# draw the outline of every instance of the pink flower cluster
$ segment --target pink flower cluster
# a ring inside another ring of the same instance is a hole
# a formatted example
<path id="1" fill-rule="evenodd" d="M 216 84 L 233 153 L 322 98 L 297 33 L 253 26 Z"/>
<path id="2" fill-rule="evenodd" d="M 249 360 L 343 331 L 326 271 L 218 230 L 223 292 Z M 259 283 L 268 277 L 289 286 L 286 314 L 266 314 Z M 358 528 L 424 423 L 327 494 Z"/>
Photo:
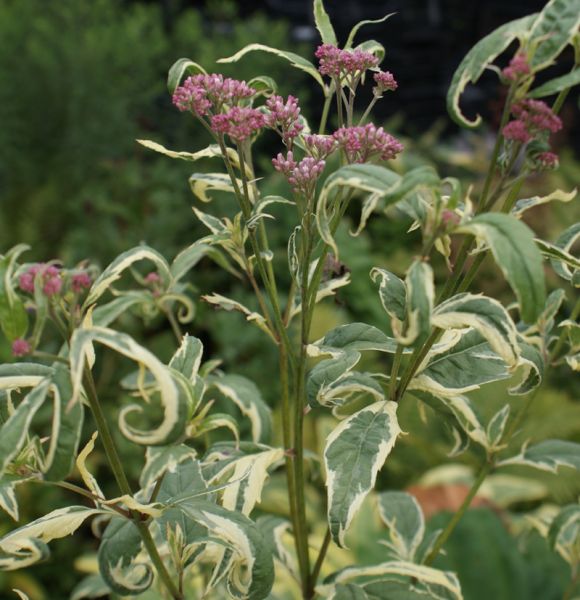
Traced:
<path id="1" fill-rule="evenodd" d="M 281 96 L 274 95 L 266 101 L 266 106 L 270 112 L 265 117 L 265 125 L 277 131 L 281 136 L 285 145 L 291 149 L 293 139 L 299 135 L 304 126 L 299 122 L 300 109 L 298 105 L 298 99 L 291 95 L 289 95 L 285 103 Z"/>
<path id="2" fill-rule="evenodd" d="M 389 160 L 395 158 L 403 149 L 402 144 L 394 137 L 384 131 L 382 127 L 377 128 L 374 124 L 370 123 L 364 126 L 341 128 L 333 134 L 338 143 L 339 147 L 344 150 L 349 163 L 364 163 L 378 156 L 382 160 Z"/>
<path id="3" fill-rule="evenodd" d="M 237 143 L 239 143 L 248 138 L 263 127 L 265 124 L 265 118 L 263 113 L 256 109 L 247 107 L 239 107 L 235 106 L 224 113 L 215 115 L 211 119 L 211 127 L 216 133 L 225 134 Z"/>
<path id="4" fill-rule="evenodd" d="M 28 355 L 31 351 L 31 347 L 28 341 L 22 338 L 18 338 L 13 341 L 11 349 L 14 357 L 20 357 Z"/>
<path id="5" fill-rule="evenodd" d="M 522 76 L 530 74 L 530 68 L 526 54 L 522 52 L 518 52 L 511 60 L 508 66 L 502 70 L 502 74 L 505 79 L 512 82 L 519 80 Z"/>
<path id="6" fill-rule="evenodd" d="M 19 280 L 19 286 L 21 290 L 30 293 L 34 293 L 36 276 L 40 275 L 43 293 L 47 296 L 52 296 L 57 294 L 61 291 L 63 282 L 60 271 L 57 266 L 41 263 L 29 267 L 27 271 L 20 275 Z"/>
<path id="7" fill-rule="evenodd" d="M 299 162 L 294 161 L 293 153 L 289 151 L 286 158 L 280 153 L 272 161 L 276 170 L 284 174 L 287 178 L 295 193 L 301 194 L 307 197 L 312 196 L 317 181 L 324 169 L 326 161 L 308 156 L 304 158 Z"/>
<path id="8" fill-rule="evenodd" d="M 189 111 L 200 117 L 208 114 L 210 110 L 218 112 L 223 105 L 234 106 L 243 99 L 252 97 L 256 91 L 245 82 L 229 78 L 225 78 L 220 74 L 199 74 L 187 78 L 181 86 L 177 87 L 173 95 L 173 104 L 181 111 Z"/>
<path id="9" fill-rule="evenodd" d="M 333 136 L 316 134 L 303 135 L 302 141 L 303 140 L 308 155 L 316 159 L 326 159 L 337 147 L 337 141 Z"/>
<path id="10" fill-rule="evenodd" d="M 515 104 L 512 108 L 512 112 L 516 119 L 511 121 L 503 128 L 502 133 L 506 139 L 526 143 L 539 136 L 545 133 L 553 133 L 558 131 L 562 128 L 562 123 L 560 119 L 545 102 L 531 99 L 525 99 Z"/>
<path id="11" fill-rule="evenodd" d="M 397 89 L 398 85 L 393 75 L 389 72 L 379 71 L 373 75 L 374 80 L 376 85 L 373 89 L 374 94 L 378 96 L 382 95 L 383 91 L 394 91 Z"/>
<path id="12" fill-rule="evenodd" d="M 80 293 L 84 290 L 90 288 L 92 283 L 92 280 L 90 276 L 85 270 L 81 272 L 72 275 L 71 280 L 71 287 L 74 293 Z"/>
<path id="13" fill-rule="evenodd" d="M 534 161 L 538 167 L 542 170 L 549 170 L 557 168 L 559 161 L 558 155 L 552 152 L 547 151 L 540 153 L 534 157 Z"/>
<path id="14" fill-rule="evenodd" d="M 372 53 L 361 50 L 343 50 L 332 44 L 323 44 L 317 48 L 315 55 L 319 60 L 319 70 L 321 74 L 340 78 L 350 76 L 359 76 L 367 70 L 376 67 L 380 60 Z"/>

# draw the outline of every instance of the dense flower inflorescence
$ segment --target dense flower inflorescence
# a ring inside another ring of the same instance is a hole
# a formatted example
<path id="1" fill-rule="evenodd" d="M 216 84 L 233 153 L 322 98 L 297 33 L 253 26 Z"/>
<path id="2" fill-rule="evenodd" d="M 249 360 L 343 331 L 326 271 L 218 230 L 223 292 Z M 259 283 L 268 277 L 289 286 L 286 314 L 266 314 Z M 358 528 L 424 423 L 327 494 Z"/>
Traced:
<path id="1" fill-rule="evenodd" d="M 40 274 L 42 285 L 42 292 L 47 296 L 52 296 L 57 294 L 61 291 L 63 282 L 60 271 L 57 266 L 41 263 L 29 267 L 27 271 L 20 275 L 19 280 L 19 286 L 21 290 L 30 293 L 34 293 L 36 276 Z"/>
<path id="2" fill-rule="evenodd" d="M 86 271 L 81 272 L 72 275 L 71 282 L 71 286 L 72 290 L 76 293 L 80 293 L 84 290 L 90 288 L 92 283 L 92 279 Z"/>
<path id="3" fill-rule="evenodd" d="M 31 347 L 28 341 L 22 338 L 18 338 L 13 341 L 11 349 L 14 357 L 20 357 L 28 355 L 31 351 Z"/>
<path id="4" fill-rule="evenodd" d="M 308 156 L 304 158 L 299 162 L 295 160 L 291 151 L 285 157 L 280 153 L 272 161 L 276 170 L 284 174 L 293 188 L 294 192 L 309 197 L 313 194 L 316 183 L 323 171 L 325 166 L 325 161 Z"/>
<path id="5" fill-rule="evenodd" d="M 506 139 L 524 143 L 543 137 L 547 134 L 556 132 L 561 129 L 562 123 L 560 119 L 545 102 L 531 99 L 525 99 L 515 104 L 512 108 L 512 114 L 517 118 L 511 121 L 503 128 L 502 133 Z"/>
<path id="6" fill-rule="evenodd" d="M 555 153 L 547 151 L 548 152 L 542 152 L 534 157 L 534 161 L 537 167 L 542 170 L 549 170 L 557 168 L 559 163 L 559 158 Z"/>
<path id="7" fill-rule="evenodd" d="M 526 75 L 530 74 L 530 68 L 526 54 L 522 52 L 518 52 L 511 60 L 508 66 L 503 69 L 502 72 L 503 77 L 507 80 L 513 82 L 517 81 Z"/>
<path id="8" fill-rule="evenodd" d="M 388 72 L 380 71 L 373 75 L 374 80 L 376 85 L 373 89 L 374 94 L 380 96 L 385 91 L 394 91 L 397 89 L 398 85 L 392 73 Z"/>
<path id="9" fill-rule="evenodd" d="M 373 54 L 369 52 L 361 50 L 343 50 L 331 44 L 323 44 L 317 48 L 315 55 L 319 60 L 319 70 L 321 74 L 339 78 L 348 77 L 358 77 L 367 70 L 376 67 L 380 60 Z"/>
<path id="10" fill-rule="evenodd" d="M 326 159 L 337 147 L 337 141 L 333 136 L 316 134 L 307 134 L 302 137 L 308 155 L 316 159 Z"/>
<path id="11" fill-rule="evenodd" d="M 298 99 L 291 95 L 289 95 L 285 103 L 281 96 L 274 95 L 266 101 L 266 106 L 270 112 L 265 116 L 265 124 L 279 133 L 287 147 L 291 148 L 293 139 L 298 136 L 303 129 L 303 125 L 299 122 L 300 110 L 298 103 Z"/>
<path id="12" fill-rule="evenodd" d="M 333 134 L 338 143 L 339 147 L 343 149 L 349 163 L 364 163 L 374 158 L 378 157 L 382 160 L 389 160 L 395 158 L 403 149 L 402 144 L 394 137 L 384 131 L 382 127 L 377 128 L 374 124 L 370 123 L 364 126 L 346 127 L 341 128 Z"/>
<path id="13" fill-rule="evenodd" d="M 207 115 L 211 111 L 217 113 L 224 106 L 235 106 L 243 99 L 252 97 L 256 91 L 245 82 L 229 78 L 225 78 L 220 74 L 200 74 L 187 78 L 181 86 L 177 87 L 173 95 L 173 104 L 181 111 L 189 111 L 200 117 Z"/>
<path id="14" fill-rule="evenodd" d="M 238 144 L 248 138 L 263 127 L 265 124 L 265 117 L 259 110 L 247 107 L 233 107 L 225 113 L 214 115 L 211 120 L 211 127 L 217 133 L 227 135 Z"/>

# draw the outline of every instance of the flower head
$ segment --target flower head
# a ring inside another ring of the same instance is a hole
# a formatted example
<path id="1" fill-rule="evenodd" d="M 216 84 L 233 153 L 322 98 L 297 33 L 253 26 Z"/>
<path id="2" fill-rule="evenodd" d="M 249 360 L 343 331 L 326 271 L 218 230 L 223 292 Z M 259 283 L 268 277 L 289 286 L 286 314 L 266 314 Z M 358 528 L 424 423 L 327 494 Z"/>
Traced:
<path id="1" fill-rule="evenodd" d="M 317 181 L 324 169 L 326 161 L 308 156 L 297 163 L 294 158 L 292 152 L 288 152 L 286 159 L 281 153 L 272 161 L 276 170 L 283 173 L 287 178 L 295 193 L 301 194 L 307 197 L 312 196 Z"/>
<path id="2" fill-rule="evenodd" d="M 298 99 L 291 95 L 289 95 L 285 103 L 281 96 L 274 95 L 266 101 L 266 106 L 270 112 L 265 117 L 265 125 L 279 132 L 286 146 L 291 147 L 293 139 L 301 133 L 303 126 L 299 121 L 300 109 L 298 105 Z"/>
<path id="3" fill-rule="evenodd" d="M 505 79 L 512 82 L 519 80 L 522 76 L 530 74 L 530 67 L 528 62 L 527 55 L 523 52 L 518 52 L 510 61 L 509 65 L 502 70 L 502 74 Z"/>
<path id="4" fill-rule="evenodd" d="M 380 60 L 370 52 L 360 50 L 343 50 L 332 44 L 323 44 L 316 49 L 315 55 L 319 60 L 319 70 L 321 74 L 340 78 L 352 76 L 358 77 L 367 70 L 376 67 Z"/>
<path id="5" fill-rule="evenodd" d="M 547 151 L 538 154 L 533 159 L 535 164 L 539 170 L 551 170 L 557 168 L 559 163 L 559 159 L 558 155 L 552 152 Z"/>
<path id="6" fill-rule="evenodd" d="M 388 72 L 379 71 L 373 75 L 376 85 L 373 89 L 373 93 L 378 96 L 382 95 L 383 91 L 394 91 L 397 89 L 398 85 L 392 73 Z"/>
<path id="7" fill-rule="evenodd" d="M 27 271 L 20 275 L 19 280 L 19 287 L 24 291 L 30 293 L 34 293 L 36 277 L 40 274 L 42 285 L 42 291 L 47 296 L 52 296 L 58 294 L 62 288 L 62 280 L 60 271 L 57 266 L 40 263 L 27 268 Z"/>
<path id="8" fill-rule="evenodd" d="M 556 132 L 562 128 L 562 123 L 560 119 L 545 102 L 531 99 L 525 99 L 512 106 L 511 111 L 516 118 L 508 123 L 503 129 L 502 133 L 506 139 L 526 143 L 534 139 L 546 138 L 551 133 Z"/>
<path id="9" fill-rule="evenodd" d="M 333 136 L 316 134 L 309 134 L 302 137 L 308 155 L 318 159 L 326 159 L 337 147 L 337 141 Z"/>
<path id="10" fill-rule="evenodd" d="M 265 124 L 265 117 L 259 110 L 247 107 L 239 107 L 235 106 L 224 113 L 213 116 L 211 120 L 211 126 L 214 131 L 221 134 L 227 134 L 238 144 L 249 137 L 262 128 Z"/>
<path id="11" fill-rule="evenodd" d="M 533 136 L 529 133 L 527 128 L 525 122 L 518 120 L 512 120 L 503 127 L 502 134 L 506 139 L 516 141 L 522 143 L 526 143 L 530 141 Z"/>
<path id="12" fill-rule="evenodd" d="M 31 347 L 28 341 L 22 338 L 18 338 L 13 341 L 11 350 L 14 357 L 20 357 L 28 355 L 31 351 Z"/>
<path id="13" fill-rule="evenodd" d="M 334 136 L 337 141 L 339 146 L 344 150 L 349 163 L 364 163 L 374 158 L 378 157 L 382 160 L 389 160 L 395 158 L 403 149 L 402 144 L 394 137 L 384 131 L 382 127 L 377 128 L 374 124 L 370 123 L 364 126 L 341 128 L 334 133 Z"/>
<path id="14" fill-rule="evenodd" d="M 85 289 L 89 289 L 92 283 L 92 279 L 86 271 L 82 271 L 82 272 L 74 274 L 71 279 L 71 285 L 73 292 L 77 293 L 81 293 Z"/>
<path id="15" fill-rule="evenodd" d="M 250 87 L 246 82 L 224 77 L 220 74 L 199 74 L 187 78 L 181 86 L 177 87 L 173 95 L 173 104 L 181 111 L 189 111 L 200 117 L 208 114 L 210 110 L 216 113 L 225 105 L 230 106 L 235 106 L 243 99 L 250 98 L 255 94 L 256 90 Z"/>

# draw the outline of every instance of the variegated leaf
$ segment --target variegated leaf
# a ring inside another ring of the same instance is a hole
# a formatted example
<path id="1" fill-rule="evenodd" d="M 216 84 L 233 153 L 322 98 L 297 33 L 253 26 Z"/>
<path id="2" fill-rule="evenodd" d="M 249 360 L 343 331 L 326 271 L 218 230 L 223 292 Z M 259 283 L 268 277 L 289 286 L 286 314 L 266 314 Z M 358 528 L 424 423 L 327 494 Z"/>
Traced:
<path id="1" fill-rule="evenodd" d="M 351 372 L 354 367 L 360 360 L 360 354 L 355 351 L 341 352 L 338 357 L 334 359 L 323 360 L 316 364 L 307 376 L 306 390 L 308 402 L 311 406 L 315 406 L 321 403 L 322 398 L 330 386 L 346 374 Z"/>
<path id="2" fill-rule="evenodd" d="M 580 223 L 576 223 L 564 231 L 557 240 L 554 246 L 563 252 L 560 256 L 552 258 L 551 262 L 554 270 L 559 276 L 568 281 L 572 281 L 573 277 L 574 271 L 580 269 L 580 260 L 569 252 L 580 238 Z"/>
<path id="3" fill-rule="evenodd" d="M 497 466 L 499 467 L 503 466 L 522 465 L 531 467 L 540 470 L 556 473 L 560 467 L 569 467 L 580 471 L 580 444 L 574 442 L 561 440 L 547 440 L 528 446 L 524 446 L 519 454 L 510 458 L 500 461 Z"/>
<path id="4" fill-rule="evenodd" d="M 176 88 L 180 85 L 181 81 L 185 75 L 193 74 L 194 75 L 199 73 L 206 74 L 205 68 L 187 58 L 180 58 L 172 65 L 168 73 L 167 85 L 169 93 L 173 94 Z"/>
<path id="5" fill-rule="evenodd" d="M 509 404 L 507 404 L 495 414 L 489 422 L 486 431 L 487 437 L 490 448 L 495 450 L 499 448 L 502 442 L 508 420 L 510 413 L 510 408 Z"/>
<path id="6" fill-rule="evenodd" d="M 379 285 L 379 296 L 383 307 L 392 319 L 396 319 L 397 327 L 401 328 L 406 316 L 407 292 L 405 284 L 402 280 L 392 273 L 384 269 L 378 268 L 372 268 L 370 275 L 372 280 Z"/>
<path id="7" fill-rule="evenodd" d="M 70 600 L 82 600 L 98 598 L 109 595 L 111 591 L 110 587 L 105 582 L 100 574 L 91 574 L 86 577 L 78 584 L 74 588 L 71 593 Z"/>
<path id="8" fill-rule="evenodd" d="M 569 202 L 575 198 L 577 194 L 577 190 L 576 188 L 570 192 L 565 192 L 559 189 L 546 196 L 534 196 L 530 198 L 522 199 L 518 200 L 511 211 L 512 215 L 519 218 L 528 210 L 537 206 L 549 203 L 553 201 Z"/>
<path id="9" fill-rule="evenodd" d="M 469 120 L 462 112 L 459 105 L 460 98 L 468 83 L 475 84 L 490 64 L 516 39 L 524 37 L 534 24 L 537 14 L 534 14 L 506 23 L 478 42 L 465 56 L 455 72 L 447 94 L 447 108 L 450 115 L 460 126 L 473 128 L 478 126 L 481 122 L 481 118 L 478 114 L 475 119 Z"/>
<path id="10" fill-rule="evenodd" d="M 53 367 L 32 363 L 12 363 L 10 364 L 4 364 L 0 365 L 0 390 L 8 390 L 21 388 L 34 387 L 40 383 L 46 378 L 51 376 L 54 372 Z"/>
<path id="11" fill-rule="evenodd" d="M 496 262 L 504 274 L 509 284 L 512 288 L 518 300 L 522 319 L 528 323 L 534 322 L 544 307 L 546 296 L 545 282 L 541 255 L 535 244 L 533 233 L 526 225 L 512 216 L 494 213 L 489 213 L 476 216 L 456 230 L 472 234 L 479 240 L 489 245 Z"/>
<path id="12" fill-rule="evenodd" d="M 517 363 L 520 353 L 515 325 L 506 309 L 496 300 L 482 295 L 463 293 L 454 296 L 435 308 L 431 320 L 433 325 L 442 329 L 459 329 L 470 327 L 476 330 L 486 339 L 490 346 L 509 366 L 513 366 Z"/>
<path id="13" fill-rule="evenodd" d="M 105 304 L 96 307 L 92 314 L 92 321 L 95 326 L 107 327 L 132 307 L 138 305 L 152 304 L 154 299 L 149 291 L 131 291 L 125 293 Z"/>
<path id="14" fill-rule="evenodd" d="M 68 506 L 54 511 L 26 525 L 15 530 L 0 538 L 0 570 L 12 570 L 26 567 L 45 558 L 48 554 L 47 544 L 54 539 L 62 538 L 75 532 L 86 519 L 96 514 L 110 514 L 108 511 L 94 508 L 92 509 L 81 506 Z"/>
<path id="15" fill-rule="evenodd" d="M 103 535 L 99 548 L 98 556 L 99 570 L 104 581 L 115 593 L 126 595 L 137 595 L 145 591 L 151 586 L 153 579 L 153 571 L 148 562 L 138 559 L 142 545 L 142 540 L 136 525 L 130 520 L 120 517 L 113 517 Z"/>
<path id="16" fill-rule="evenodd" d="M 322 42 L 325 44 L 337 45 L 337 39 L 329 17 L 324 7 L 322 0 L 314 0 L 313 10 L 316 26 L 321 36 Z"/>
<path id="17" fill-rule="evenodd" d="M 259 390 L 255 384 L 247 378 L 237 375 L 230 374 L 219 377 L 211 376 L 205 381 L 208 387 L 208 391 L 213 388 L 220 392 L 223 396 L 234 403 L 244 415 L 250 420 L 252 428 L 252 438 L 254 442 L 268 442 L 271 435 L 271 410 L 264 401 Z"/>
<path id="18" fill-rule="evenodd" d="M 200 367 L 203 352 L 203 346 L 201 341 L 197 338 L 186 333 L 182 339 L 180 346 L 171 359 L 168 366 L 178 371 L 194 384 Z"/>
<path id="19" fill-rule="evenodd" d="M 519 382 L 508 389 L 510 395 L 526 395 L 538 387 L 542 383 L 545 367 L 545 362 L 542 353 L 534 346 L 520 339 L 519 343 L 521 354 L 517 364 L 518 372 Z"/>
<path id="20" fill-rule="evenodd" d="M 160 400 L 163 410 L 163 420 L 157 428 L 148 431 L 136 428 L 128 423 L 127 417 L 134 413 L 144 413 L 144 407 L 135 404 L 127 406 L 119 412 L 119 426 L 124 435 L 133 442 L 146 445 L 164 445 L 176 440 L 183 434 L 190 411 L 190 405 L 183 395 L 170 369 L 164 365 L 149 351 L 135 342 L 129 335 L 104 328 L 94 326 L 93 328 L 77 329 L 71 338 L 70 353 L 71 374 L 73 385 L 73 396 L 70 405 L 78 401 L 87 354 L 92 348 L 93 343 L 100 343 L 127 357 L 148 369 L 156 379 L 160 393 Z"/>
<path id="21" fill-rule="evenodd" d="M 201 201 L 207 203 L 212 201 L 212 197 L 208 195 L 208 192 L 215 191 L 234 193 L 234 188 L 231 180 L 228 174 L 222 173 L 193 173 L 189 179 L 190 187 L 193 194 Z M 241 189 L 242 184 L 241 180 L 237 180 L 238 189 Z"/>
<path id="22" fill-rule="evenodd" d="M 0 508 L 6 512 L 15 521 L 19 521 L 19 508 L 15 490 L 17 486 L 30 480 L 34 477 L 32 476 L 22 476 L 9 474 L 0 475 Z"/>
<path id="23" fill-rule="evenodd" d="M 148 260 L 154 263 L 157 268 L 164 286 L 168 286 L 171 280 L 171 275 L 168 263 L 163 256 L 153 249 L 147 246 L 143 245 L 131 249 L 118 256 L 101 274 L 93 283 L 83 304 L 84 309 L 93 304 L 110 288 L 113 283 L 121 277 L 122 273 L 136 262 L 143 260 Z"/>
<path id="24" fill-rule="evenodd" d="M 414 562 L 416 552 L 423 539 L 425 532 L 425 522 L 422 510 L 414 496 L 404 492 L 380 492 L 378 496 L 378 506 L 381 519 L 389 529 L 390 539 L 390 546 L 400 560 Z"/>
<path id="25" fill-rule="evenodd" d="M 171 473 L 176 472 L 178 465 L 183 462 L 194 459 L 197 454 L 195 449 L 184 444 L 180 444 L 175 446 L 148 447 L 146 451 L 145 464 L 140 476 L 139 481 L 142 488 L 146 489 L 166 472 Z"/>
<path id="26" fill-rule="evenodd" d="M 435 294 L 432 269 L 427 263 L 415 259 L 407 273 L 405 283 L 407 292 L 406 323 L 404 328 L 398 325 L 396 321 L 392 321 L 393 333 L 398 342 L 405 346 L 422 343 L 429 335 L 431 331 L 431 315 L 433 308 Z"/>
<path id="27" fill-rule="evenodd" d="M 217 144 L 212 144 L 201 150 L 194 153 L 186 152 L 173 151 L 166 148 L 160 144 L 151 140 L 147 140 L 137 139 L 136 141 L 144 147 L 172 158 L 180 159 L 194 162 L 203 159 L 212 158 L 216 157 L 221 159 L 223 155 L 219 145 Z M 236 152 L 233 148 L 227 148 L 228 158 L 238 167 L 238 156 Z"/>
<path id="28" fill-rule="evenodd" d="M 580 505 L 576 504 L 572 504 L 562 508 L 550 525 L 548 532 L 548 541 L 551 547 L 559 553 L 565 561 L 574 568 L 580 561 Z"/>
<path id="29" fill-rule="evenodd" d="M 348 528 L 366 496 L 374 486 L 378 472 L 382 467 L 394 445 L 401 431 L 396 418 L 396 402 L 382 401 L 370 405 L 357 412 L 339 424 L 328 437 L 324 453 L 324 458 L 327 475 L 328 503 L 328 521 L 332 537 L 339 546 L 344 547 L 345 543 L 344 537 Z"/>

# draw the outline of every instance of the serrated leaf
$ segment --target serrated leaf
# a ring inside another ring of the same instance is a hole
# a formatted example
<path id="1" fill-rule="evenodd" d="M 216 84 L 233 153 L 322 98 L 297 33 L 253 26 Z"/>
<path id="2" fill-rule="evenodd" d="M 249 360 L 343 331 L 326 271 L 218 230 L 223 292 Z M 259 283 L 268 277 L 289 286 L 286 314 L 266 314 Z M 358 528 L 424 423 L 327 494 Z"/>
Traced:
<path id="1" fill-rule="evenodd" d="M 533 233 L 526 225 L 511 216 L 500 214 L 492 213 L 479 215 L 457 229 L 458 232 L 471 233 L 479 240 L 488 244 L 497 263 L 517 297 L 519 303 L 522 318 L 525 322 L 533 323 L 541 312 L 545 303 L 546 293 L 541 254 L 535 245 Z"/>
<path id="2" fill-rule="evenodd" d="M 570 43 L 580 26 L 580 0 L 550 0 L 543 9 L 535 21 L 530 33 L 529 43 L 540 42 L 532 56 L 530 66 L 534 72 L 547 67 L 553 63 L 554 59 L 558 57 L 566 45 Z"/>
<path id="3" fill-rule="evenodd" d="M 148 260 L 154 263 L 157 268 L 164 285 L 167 286 L 171 280 L 171 275 L 169 266 L 163 256 L 153 249 L 143 245 L 131 249 L 118 256 L 101 274 L 93 283 L 83 305 L 84 309 L 96 302 L 101 295 L 107 291 L 115 281 L 119 279 L 124 271 L 136 262 L 143 260 Z"/>
<path id="4" fill-rule="evenodd" d="M 132 404 L 123 408 L 119 414 L 119 428 L 126 437 L 136 443 L 146 445 L 164 445 L 176 440 L 183 434 L 190 409 L 188 402 L 181 392 L 179 384 L 169 368 L 161 363 L 157 357 L 133 340 L 129 335 L 105 328 L 94 327 L 76 330 L 71 338 L 70 351 L 71 374 L 73 385 L 73 396 L 69 404 L 74 404 L 79 398 L 84 368 L 87 354 L 92 348 L 93 343 L 100 343 L 142 365 L 151 372 L 156 379 L 160 394 L 160 400 L 163 410 L 163 420 L 157 428 L 148 431 L 136 428 L 128 423 L 127 417 L 133 413 L 143 413 L 145 409 L 141 405 Z"/>
<path id="5" fill-rule="evenodd" d="M 139 481 L 141 488 L 145 489 L 167 472 L 172 473 L 176 471 L 179 464 L 186 461 L 195 459 L 197 454 L 195 449 L 184 444 L 180 444 L 175 446 L 168 446 L 148 447 L 145 456 L 146 461 L 140 476 Z"/>
<path id="6" fill-rule="evenodd" d="M 567 563 L 574 567 L 580 560 L 580 505 L 576 504 L 571 504 L 561 509 L 550 525 L 547 538 L 551 548 L 557 551 Z"/>
<path id="7" fill-rule="evenodd" d="M 268 442 L 271 435 L 271 411 L 264 401 L 260 392 L 256 385 L 247 378 L 237 375 L 230 374 L 219 377 L 211 377 L 207 379 L 208 392 L 212 387 L 216 389 L 226 398 L 232 401 L 239 408 L 243 415 L 249 418 L 252 426 L 252 439 L 256 442 Z"/>
<path id="8" fill-rule="evenodd" d="M 167 84 L 168 90 L 170 94 L 174 93 L 176 88 L 180 85 L 181 81 L 185 75 L 202 73 L 203 74 L 207 74 L 204 68 L 187 58 L 180 58 L 173 64 L 168 73 Z"/>
<path id="9" fill-rule="evenodd" d="M 324 88 L 324 83 L 317 69 L 312 63 L 301 56 L 292 52 L 284 51 L 261 44 L 255 43 L 246 46 L 235 54 L 227 58 L 218 59 L 217 63 L 229 63 L 236 62 L 241 58 L 250 52 L 259 51 L 276 55 L 290 62 L 291 65 L 309 74 Z"/>
<path id="10" fill-rule="evenodd" d="M 414 496 L 404 492 L 380 492 L 378 496 L 378 505 L 380 517 L 389 530 L 391 546 L 401 560 L 413 562 L 417 550 L 423 539 L 425 532 L 425 522 L 422 510 Z"/>
<path id="11" fill-rule="evenodd" d="M 329 17 L 324 7 L 322 0 L 314 0 L 313 12 L 316 26 L 321 36 L 322 42 L 325 44 L 337 45 L 337 39 Z"/>
<path id="12" fill-rule="evenodd" d="M 324 453 L 324 458 L 327 475 L 328 503 L 328 521 L 332 537 L 339 546 L 344 547 L 346 532 L 366 496 L 374 486 L 378 472 L 382 467 L 394 445 L 398 436 L 401 431 L 396 418 L 396 403 L 382 401 L 370 405 L 357 412 L 339 424 L 328 437 Z"/>
<path id="13" fill-rule="evenodd" d="M 350 49 L 354 43 L 354 39 L 356 35 L 361 28 L 366 25 L 378 24 L 383 22 L 397 13 L 390 13 L 379 19 L 369 20 L 365 20 L 361 21 L 354 26 L 351 30 L 347 39 L 344 49 Z"/>
<path id="14" fill-rule="evenodd" d="M 477 115 L 475 119 L 471 120 L 465 117 L 460 108 L 459 103 L 460 98 L 468 83 L 475 84 L 489 65 L 516 39 L 525 36 L 532 26 L 538 14 L 533 14 L 528 16 L 506 23 L 479 41 L 465 56 L 455 72 L 447 96 L 447 108 L 450 115 L 460 126 L 472 128 L 477 127 L 481 122 L 481 116 Z"/>
<path id="15" fill-rule="evenodd" d="M 433 325 L 442 329 L 459 329 L 470 327 L 479 332 L 487 341 L 494 352 L 500 356 L 509 366 L 513 366 L 519 361 L 520 349 L 518 344 L 516 327 L 507 311 L 497 300 L 481 295 L 462 293 L 454 296 L 436 307 L 432 315 L 431 321 Z"/>
<path id="16" fill-rule="evenodd" d="M 135 524 L 130 520 L 120 517 L 113 517 L 103 535 L 99 548 L 98 556 L 99 570 L 104 581 L 115 593 L 126 595 L 137 595 L 148 589 L 153 581 L 153 572 L 151 566 L 147 563 L 136 560 L 141 551 L 142 541 L 140 534 Z"/>
<path id="17" fill-rule="evenodd" d="M 111 514 L 101 509 L 92 509 L 81 506 L 68 506 L 54 511 L 15 530 L 0 538 L 0 569 L 8 571 L 26 567 L 47 557 L 48 551 L 47 544 L 54 539 L 62 538 L 73 533 L 89 517 L 99 514 Z"/>
<path id="18" fill-rule="evenodd" d="M 540 98 L 556 94 L 562 91 L 580 84 L 580 68 L 577 68 L 572 71 L 562 76 L 553 79 L 535 88 L 528 92 L 527 97 L 532 98 Z"/>
<path id="19" fill-rule="evenodd" d="M 564 466 L 580 470 L 580 444 L 574 442 L 561 440 L 546 440 L 541 442 L 522 448 L 521 452 L 516 456 L 500 461 L 497 466 L 523 465 L 549 472 L 556 473 L 560 467 Z"/>

